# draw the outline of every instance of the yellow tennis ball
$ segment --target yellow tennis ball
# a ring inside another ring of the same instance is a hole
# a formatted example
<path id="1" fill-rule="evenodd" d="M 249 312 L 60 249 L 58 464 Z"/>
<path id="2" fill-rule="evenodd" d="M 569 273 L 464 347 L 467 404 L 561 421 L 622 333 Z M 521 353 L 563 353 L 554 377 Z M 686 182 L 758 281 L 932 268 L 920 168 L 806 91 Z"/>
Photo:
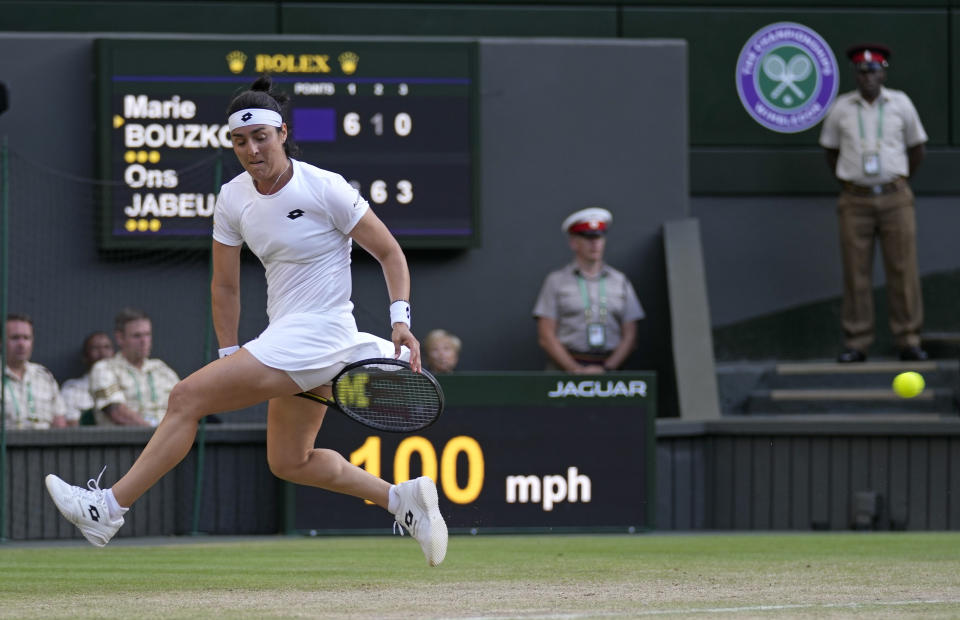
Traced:
<path id="1" fill-rule="evenodd" d="M 912 398 L 918 395 L 924 390 L 925 384 L 924 378 L 919 373 L 912 371 L 908 371 L 899 374 L 894 378 L 892 386 L 896 394 L 903 398 Z"/>

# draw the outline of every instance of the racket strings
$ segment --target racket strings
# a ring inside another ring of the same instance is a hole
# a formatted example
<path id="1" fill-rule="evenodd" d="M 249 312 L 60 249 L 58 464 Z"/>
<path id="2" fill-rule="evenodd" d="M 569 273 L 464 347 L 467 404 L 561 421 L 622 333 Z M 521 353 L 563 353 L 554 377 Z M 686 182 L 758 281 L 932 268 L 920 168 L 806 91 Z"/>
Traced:
<path id="1" fill-rule="evenodd" d="M 395 365 L 366 365 L 349 371 L 337 382 L 338 400 L 348 414 L 378 428 L 394 431 L 408 431 L 423 428 L 434 421 L 442 409 L 442 398 L 435 384 L 426 376 Z"/>

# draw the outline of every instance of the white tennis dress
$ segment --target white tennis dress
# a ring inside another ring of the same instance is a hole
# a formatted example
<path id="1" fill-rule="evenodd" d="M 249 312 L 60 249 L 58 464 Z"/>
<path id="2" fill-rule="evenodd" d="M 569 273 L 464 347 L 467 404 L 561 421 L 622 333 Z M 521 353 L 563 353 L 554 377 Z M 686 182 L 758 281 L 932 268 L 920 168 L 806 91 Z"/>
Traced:
<path id="1" fill-rule="evenodd" d="M 303 390 L 308 390 L 328 382 L 344 364 L 370 357 L 393 357 L 394 346 L 392 342 L 358 330 L 352 311 L 351 253 L 352 241 L 348 234 L 370 207 L 367 202 L 341 175 L 292 159 L 292 179 L 275 194 L 263 195 L 258 192 L 249 173 L 243 172 L 221 188 L 214 212 L 213 238 L 224 245 L 239 246 L 245 242 L 265 267 L 268 294 L 267 309 L 269 325 L 257 338 L 244 344 L 244 348 L 265 365 L 287 371 Z M 410 353 L 404 348 L 404 358 Z"/>

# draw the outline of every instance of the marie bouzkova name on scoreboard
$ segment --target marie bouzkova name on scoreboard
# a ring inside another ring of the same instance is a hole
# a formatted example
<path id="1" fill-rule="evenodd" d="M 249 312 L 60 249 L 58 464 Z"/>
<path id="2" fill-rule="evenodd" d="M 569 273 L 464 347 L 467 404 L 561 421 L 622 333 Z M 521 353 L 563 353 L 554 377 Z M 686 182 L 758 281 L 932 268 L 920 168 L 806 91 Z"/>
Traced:
<path id="1" fill-rule="evenodd" d="M 402 244 L 408 247 L 471 247 L 477 245 L 476 151 L 476 45 L 468 42 L 393 42 L 350 39 L 307 41 L 258 40 L 249 44 L 221 41 L 99 39 L 98 44 L 98 97 L 99 165 L 104 184 L 99 242 L 106 248 L 208 247 L 218 187 L 243 170 L 233 153 L 225 112 L 231 98 L 261 75 L 270 74 L 276 87 L 291 96 L 290 133 L 301 150 L 298 159 L 343 175 L 364 196 Z"/>

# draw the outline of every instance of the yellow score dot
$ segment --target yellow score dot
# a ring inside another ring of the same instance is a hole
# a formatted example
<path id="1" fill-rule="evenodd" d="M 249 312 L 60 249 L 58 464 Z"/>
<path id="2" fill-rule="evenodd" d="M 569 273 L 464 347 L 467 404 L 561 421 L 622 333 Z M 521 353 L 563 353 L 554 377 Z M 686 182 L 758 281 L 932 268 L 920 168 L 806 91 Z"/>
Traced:
<path id="1" fill-rule="evenodd" d="M 137 227 L 137 221 L 133 219 L 128 219 L 125 223 L 125 229 L 129 232 L 134 232 Z"/>
<path id="2" fill-rule="evenodd" d="M 137 220 L 137 228 L 139 232 L 144 232 L 148 229 L 149 225 L 148 220 L 144 218 Z"/>
<path id="3" fill-rule="evenodd" d="M 131 164 L 135 163 L 137 155 L 135 151 L 126 151 L 124 154 L 124 159 L 127 164 Z"/>
<path id="4" fill-rule="evenodd" d="M 137 162 L 140 163 L 146 163 L 148 159 L 148 153 L 145 151 L 138 151 L 137 154 Z"/>
<path id="5" fill-rule="evenodd" d="M 149 230 L 152 232 L 158 232 L 161 227 L 161 221 L 158 219 L 151 219 L 149 222 Z"/>
<path id="6" fill-rule="evenodd" d="M 148 159 L 149 162 L 155 164 L 160 161 L 160 153 L 154 150 L 149 152 Z"/>

